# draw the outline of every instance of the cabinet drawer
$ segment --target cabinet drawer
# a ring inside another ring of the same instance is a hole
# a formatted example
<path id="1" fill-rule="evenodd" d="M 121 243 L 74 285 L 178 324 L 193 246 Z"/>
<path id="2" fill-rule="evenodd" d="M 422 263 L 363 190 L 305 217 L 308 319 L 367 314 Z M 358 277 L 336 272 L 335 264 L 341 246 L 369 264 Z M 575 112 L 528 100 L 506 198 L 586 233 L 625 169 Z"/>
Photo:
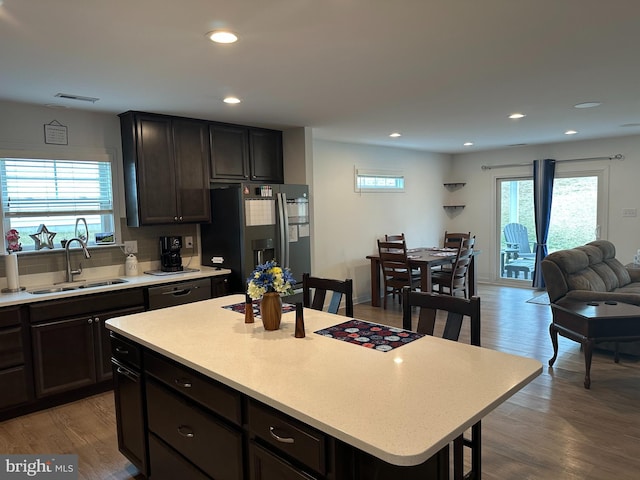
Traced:
<path id="1" fill-rule="evenodd" d="M 194 403 L 189 402 L 151 380 L 146 384 L 149 431 L 151 431 L 213 478 L 220 480 L 243 479 L 242 454 L 242 434 L 240 430 L 235 430 L 219 422 L 216 418 L 197 407 Z M 152 477 L 154 474 L 154 469 L 152 464 Z"/>
<path id="2" fill-rule="evenodd" d="M 142 355 L 140 346 L 137 345 L 110 331 L 111 351 L 113 357 L 120 362 L 133 367 L 137 369 L 141 369 L 141 359 Z"/>
<path id="3" fill-rule="evenodd" d="M 149 444 L 151 463 L 151 470 L 153 473 L 153 480 L 174 480 L 178 479 L 199 480 L 210 480 L 204 474 L 154 435 L 150 433 L 149 438 Z"/>
<path id="4" fill-rule="evenodd" d="M 0 371 L 0 385 L 3 385 L 0 389 L 0 408 L 2 408 L 26 402 L 30 399 L 28 391 L 26 369 L 22 366 Z"/>
<path id="5" fill-rule="evenodd" d="M 20 325 L 21 321 L 20 311 L 19 307 L 9 307 L 0 310 L 0 328 Z"/>
<path id="6" fill-rule="evenodd" d="M 250 480 L 257 480 L 277 479 L 282 480 L 312 480 L 316 478 L 305 473 L 295 468 L 290 464 L 279 458 L 255 443 L 251 441 L 249 447 Z"/>
<path id="7" fill-rule="evenodd" d="M 190 398 L 237 425 L 241 425 L 241 400 L 240 393 L 229 388 L 192 370 L 176 364 L 169 360 L 150 353 L 145 353 L 144 359 L 146 372 L 164 383 L 173 389 Z"/>
<path id="8" fill-rule="evenodd" d="M 22 336 L 22 331 L 20 326 L 15 328 L 9 328 L 0 330 L 0 369 L 23 364 L 24 360 Z"/>
<path id="9" fill-rule="evenodd" d="M 326 472 L 325 450 L 326 438 L 324 434 L 288 416 L 274 410 L 254 400 L 248 400 L 248 426 L 250 431 L 258 437 L 293 458 L 322 474 Z"/>

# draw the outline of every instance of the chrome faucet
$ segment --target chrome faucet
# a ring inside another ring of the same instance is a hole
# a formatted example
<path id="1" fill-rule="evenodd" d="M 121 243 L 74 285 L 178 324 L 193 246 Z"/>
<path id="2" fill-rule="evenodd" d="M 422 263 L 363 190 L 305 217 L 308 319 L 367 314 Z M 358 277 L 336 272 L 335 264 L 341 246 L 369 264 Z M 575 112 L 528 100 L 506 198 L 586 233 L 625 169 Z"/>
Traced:
<path id="1" fill-rule="evenodd" d="M 82 273 L 82 264 L 80 263 L 77 270 L 72 270 L 70 260 L 70 247 L 71 243 L 75 241 L 79 242 L 83 250 L 84 256 L 88 260 L 91 256 L 88 250 L 84 241 L 77 237 L 75 237 L 69 240 L 68 240 L 65 246 L 66 264 L 66 282 L 73 282 L 73 276 Z"/>

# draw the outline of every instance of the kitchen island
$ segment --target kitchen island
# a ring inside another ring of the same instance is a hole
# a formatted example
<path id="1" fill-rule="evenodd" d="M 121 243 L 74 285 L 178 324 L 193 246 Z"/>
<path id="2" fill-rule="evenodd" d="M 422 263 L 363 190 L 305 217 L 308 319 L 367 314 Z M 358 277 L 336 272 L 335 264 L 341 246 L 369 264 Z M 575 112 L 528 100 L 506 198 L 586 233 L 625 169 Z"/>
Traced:
<path id="1" fill-rule="evenodd" d="M 398 470 L 428 472 L 429 478 L 448 478 L 448 443 L 540 374 L 542 365 L 535 360 L 427 336 L 385 352 L 313 333 L 344 322 L 347 318 L 305 308 L 306 338 L 294 338 L 295 312 L 285 313 L 279 331 L 265 331 L 258 317 L 253 324 L 244 324 L 244 315 L 225 307 L 245 301 L 240 294 L 108 320 L 107 328 L 141 350 L 141 368 L 146 400 L 142 409 L 149 427 L 151 478 L 162 478 L 168 463 L 154 460 L 172 455 L 214 478 L 214 472 L 222 478 L 269 478 L 267 463 L 273 458 L 301 476 L 285 476 L 281 478 L 364 478 L 371 463 L 380 461 L 381 471 L 396 468 L 389 478 L 399 475 Z M 179 424 L 176 445 L 168 436 L 160 411 L 175 410 L 193 408 L 215 423 L 223 434 L 226 460 L 234 464 L 232 471 L 221 474 L 197 463 L 201 455 L 190 451 L 181 438 L 193 439 L 199 436 L 190 429 L 203 426 Z M 199 396 L 183 392 L 195 386 L 194 382 L 205 382 L 216 389 L 215 394 Z M 290 450 L 294 433 L 307 442 L 304 454 Z M 178 394 L 174 393 L 179 383 L 191 385 Z M 268 432 L 259 432 L 263 423 Z M 235 447 L 238 455 L 229 456 Z"/>

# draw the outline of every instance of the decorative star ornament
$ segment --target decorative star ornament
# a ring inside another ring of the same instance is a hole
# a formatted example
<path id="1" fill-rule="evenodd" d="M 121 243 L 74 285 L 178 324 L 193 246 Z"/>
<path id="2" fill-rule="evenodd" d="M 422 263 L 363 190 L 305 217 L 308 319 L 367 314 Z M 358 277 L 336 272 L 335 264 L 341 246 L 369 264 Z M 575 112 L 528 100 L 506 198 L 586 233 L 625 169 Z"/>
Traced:
<path id="1" fill-rule="evenodd" d="M 30 236 L 35 242 L 35 249 L 39 250 L 46 247 L 47 248 L 53 249 L 53 239 L 57 233 L 53 232 L 49 232 L 47 228 L 44 224 L 40 224 L 35 234 L 30 234 Z"/>

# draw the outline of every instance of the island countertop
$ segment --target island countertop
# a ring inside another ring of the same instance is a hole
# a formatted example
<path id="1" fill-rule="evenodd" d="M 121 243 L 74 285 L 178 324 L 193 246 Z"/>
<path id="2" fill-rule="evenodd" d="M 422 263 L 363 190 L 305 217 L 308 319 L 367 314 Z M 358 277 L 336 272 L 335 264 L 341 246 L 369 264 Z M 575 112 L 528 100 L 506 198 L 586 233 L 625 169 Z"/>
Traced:
<path id="1" fill-rule="evenodd" d="M 536 360 L 427 336 L 387 352 L 379 351 L 316 334 L 315 331 L 345 322 L 348 318 L 308 309 L 304 310 L 306 338 L 294 338 L 295 312 L 284 313 L 280 330 L 265 331 L 259 318 L 252 324 L 244 324 L 244 315 L 222 307 L 244 302 L 244 295 L 233 295 L 214 299 L 111 319 L 106 322 L 107 328 L 295 418 L 332 436 L 392 464 L 403 466 L 417 465 L 425 461 L 540 374 L 543 366 Z"/>

